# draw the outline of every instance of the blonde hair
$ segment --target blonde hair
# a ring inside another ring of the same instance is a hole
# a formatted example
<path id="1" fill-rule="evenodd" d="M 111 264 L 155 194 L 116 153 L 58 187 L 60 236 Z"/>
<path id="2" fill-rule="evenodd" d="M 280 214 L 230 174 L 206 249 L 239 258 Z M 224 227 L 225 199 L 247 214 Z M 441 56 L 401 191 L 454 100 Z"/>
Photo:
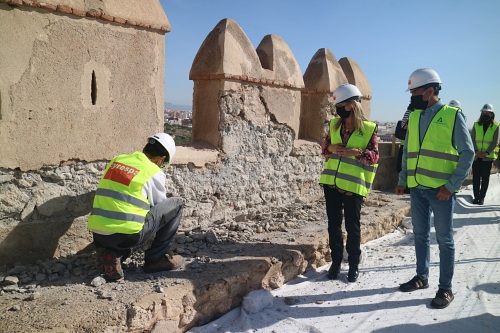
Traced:
<path id="1" fill-rule="evenodd" d="M 357 131 L 362 132 L 364 128 L 364 121 L 368 119 L 364 118 L 362 107 L 360 102 L 356 100 L 349 100 L 345 102 L 347 103 L 351 106 L 351 110 L 352 122 L 354 127 L 354 131 Z M 343 118 L 342 121 L 336 123 L 335 125 L 335 129 L 338 129 L 345 121 Z"/>

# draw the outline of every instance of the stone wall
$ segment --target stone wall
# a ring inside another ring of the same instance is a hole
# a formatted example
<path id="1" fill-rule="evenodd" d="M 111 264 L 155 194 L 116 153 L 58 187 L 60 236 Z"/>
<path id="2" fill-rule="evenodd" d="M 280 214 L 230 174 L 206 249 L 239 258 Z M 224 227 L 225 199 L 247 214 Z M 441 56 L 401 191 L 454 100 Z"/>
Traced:
<path id="1" fill-rule="evenodd" d="M 373 184 L 372 189 L 384 191 L 394 191 L 398 181 L 397 164 L 397 156 L 399 148 L 399 143 L 379 142 L 379 164 Z"/>
<path id="2" fill-rule="evenodd" d="M 179 148 L 172 165 L 167 171 L 167 187 L 171 195 L 182 197 L 186 203 L 181 229 L 205 228 L 213 224 L 234 220 L 249 219 L 266 207 L 277 207 L 296 202 L 312 202 L 322 196 L 322 190 L 317 181 L 324 165 L 319 143 L 333 111 L 329 97 L 338 84 L 346 82 L 365 82 L 360 85 L 368 116 L 370 95 L 368 82 L 353 59 L 346 58 L 338 63 L 329 49 L 320 49 L 314 56 L 304 77 L 290 49 L 279 36 L 267 35 L 255 50 L 240 27 L 232 20 L 226 19 L 221 21 L 207 37 L 194 60 L 190 75 L 194 81 L 193 110 L 193 144 Z M 126 136 L 118 123 L 108 122 L 111 111 L 102 109 L 102 117 L 94 117 L 92 123 L 102 129 L 106 127 L 111 135 L 134 143 L 112 141 L 117 145 L 104 148 L 94 140 L 103 139 L 103 133 L 97 135 L 79 120 L 68 114 L 62 124 L 53 119 L 53 125 L 67 149 L 80 144 L 72 156 L 75 160 L 59 163 L 48 163 L 56 153 L 65 161 L 64 150 L 52 149 L 45 138 L 39 143 L 49 146 L 46 156 L 32 155 L 31 165 L 45 165 L 31 171 L 4 166 L 0 170 L 0 265 L 18 261 L 27 262 L 43 258 L 69 255 L 85 248 L 92 241 L 86 223 L 95 190 L 111 151 L 120 148 L 120 153 L 143 148 L 145 136 L 154 130 L 141 125 L 141 134 L 129 129 Z M 88 135 L 73 143 L 67 141 L 70 134 L 63 126 L 72 126 L 77 133 Z M 155 108 L 137 96 L 131 96 L 134 107 L 139 108 L 139 103 L 146 105 L 145 109 Z M 143 64 L 134 69 L 141 75 L 151 74 L 149 65 Z M 148 101 L 157 101 L 154 89 L 143 92 Z M 154 113 L 144 115 L 145 122 L 156 125 Z M 71 102 L 63 97 L 60 105 Z M 375 181 L 374 188 L 384 188 Z M 59 100 L 51 96 L 51 101 L 55 103 Z M 30 121 L 18 121 L 21 126 Z M 56 140 L 52 140 L 54 146 L 61 143 Z M 63 26 L 74 24 L 68 20 Z M 148 37 L 140 32 L 138 37 Z M 33 100 L 42 98 L 35 94 Z M 350 69 L 346 75 L 343 68 Z"/>

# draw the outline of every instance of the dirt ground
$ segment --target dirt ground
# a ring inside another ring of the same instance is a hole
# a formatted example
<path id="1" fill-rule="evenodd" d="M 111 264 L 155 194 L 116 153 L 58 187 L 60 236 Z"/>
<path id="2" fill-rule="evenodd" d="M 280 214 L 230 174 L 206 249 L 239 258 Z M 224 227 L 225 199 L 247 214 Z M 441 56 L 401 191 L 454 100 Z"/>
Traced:
<path id="1" fill-rule="evenodd" d="M 30 265 L 21 265 L 0 269 L 1 292 L 0 297 L 0 332 L 47 333 L 88 332 L 181 332 L 214 319 L 240 304 L 243 296 L 250 290 L 262 288 L 273 289 L 292 279 L 307 267 L 318 267 L 326 264 L 329 259 L 324 201 L 276 208 L 257 214 L 250 219 L 220 221 L 210 230 L 180 230 L 174 250 L 185 258 L 185 266 L 179 271 L 147 274 L 142 271 L 142 252 L 138 251 L 126 261 L 124 281 L 106 283 L 99 278 L 100 268 L 95 251 L 75 255 L 71 257 L 39 261 Z M 409 195 L 397 196 L 391 193 L 373 191 L 365 202 L 362 212 L 363 243 L 395 229 L 409 212 Z"/>

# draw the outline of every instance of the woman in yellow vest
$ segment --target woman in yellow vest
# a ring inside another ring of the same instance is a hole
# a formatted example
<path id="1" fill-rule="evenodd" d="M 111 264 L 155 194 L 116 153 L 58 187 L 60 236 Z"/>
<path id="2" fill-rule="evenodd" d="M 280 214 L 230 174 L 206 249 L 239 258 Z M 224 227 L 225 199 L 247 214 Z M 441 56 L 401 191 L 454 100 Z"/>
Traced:
<path id="1" fill-rule="evenodd" d="M 493 105 L 489 104 L 485 104 L 481 110 L 480 118 L 474 124 L 471 134 L 473 141 L 475 152 L 475 159 L 472 166 L 473 184 L 473 189 L 474 197 L 473 202 L 474 204 L 483 205 L 489 183 L 491 169 L 493 162 L 498 157 L 499 127 L 499 123 L 494 121 L 495 117 Z"/>
<path id="2" fill-rule="evenodd" d="M 357 87 L 351 84 L 342 84 L 333 92 L 333 101 L 338 116 L 330 121 L 329 132 L 322 145 L 322 152 L 326 159 L 323 171 L 319 181 L 324 190 L 328 222 L 328 230 L 332 261 L 328 274 L 329 279 L 336 279 L 340 271 L 344 248 L 342 230 L 342 220 L 345 215 L 345 228 L 347 232 L 346 248 L 349 262 L 348 281 L 355 282 L 359 275 L 358 268 L 361 254 L 360 243 L 361 236 L 360 223 L 360 215 L 363 198 L 367 196 L 375 176 L 379 154 L 378 149 L 377 124 L 368 121 L 364 118 L 360 99 L 361 93 Z"/>
<path id="3" fill-rule="evenodd" d="M 131 154 L 124 154 L 114 157 L 107 166 L 96 190 L 92 211 L 88 221 L 88 229 L 92 231 L 94 244 L 104 249 L 101 259 L 105 278 L 110 281 L 121 279 L 124 275 L 121 264 L 131 253 L 133 249 L 139 247 L 154 236 L 151 246 L 145 252 L 144 272 L 149 273 L 177 269 L 182 266 L 183 258 L 178 255 L 170 255 L 168 251 L 180 224 L 184 202 L 179 198 L 167 198 L 165 185 L 166 177 L 161 167 L 171 162 L 176 150 L 175 143 L 172 137 L 165 133 L 158 133 L 149 137 L 147 143 L 141 152 L 137 151 Z"/>

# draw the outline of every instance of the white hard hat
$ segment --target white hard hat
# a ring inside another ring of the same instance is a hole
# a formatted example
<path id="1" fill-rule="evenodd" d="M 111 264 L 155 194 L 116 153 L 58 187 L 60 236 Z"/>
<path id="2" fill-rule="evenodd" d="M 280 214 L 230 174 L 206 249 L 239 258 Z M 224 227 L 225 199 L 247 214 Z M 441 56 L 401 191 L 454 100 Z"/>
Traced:
<path id="1" fill-rule="evenodd" d="M 362 95 L 360 91 L 355 85 L 349 84 L 342 84 L 336 88 L 333 94 L 333 102 L 335 105 L 344 101 L 348 100 L 349 98 L 356 97 L 361 97 Z"/>
<path id="2" fill-rule="evenodd" d="M 414 71 L 410 76 L 408 80 L 408 88 L 406 91 L 420 87 L 430 83 L 442 83 L 440 78 L 438 74 L 433 70 L 429 68 L 422 68 Z"/>
<path id="3" fill-rule="evenodd" d="M 483 112 L 481 111 L 485 111 L 494 112 L 494 108 L 492 104 L 487 103 L 487 104 L 484 105 L 480 111 Z"/>
<path id="4" fill-rule="evenodd" d="M 147 138 L 150 139 L 154 139 L 160 143 L 167 151 L 169 154 L 169 158 L 170 156 L 169 162 L 171 163 L 176 152 L 176 148 L 174 139 L 168 134 L 164 133 L 158 133 L 154 135 Z"/>
<path id="5" fill-rule="evenodd" d="M 449 102 L 449 106 L 451 106 L 459 108 L 461 107 L 461 103 L 457 100 L 452 100 Z"/>

